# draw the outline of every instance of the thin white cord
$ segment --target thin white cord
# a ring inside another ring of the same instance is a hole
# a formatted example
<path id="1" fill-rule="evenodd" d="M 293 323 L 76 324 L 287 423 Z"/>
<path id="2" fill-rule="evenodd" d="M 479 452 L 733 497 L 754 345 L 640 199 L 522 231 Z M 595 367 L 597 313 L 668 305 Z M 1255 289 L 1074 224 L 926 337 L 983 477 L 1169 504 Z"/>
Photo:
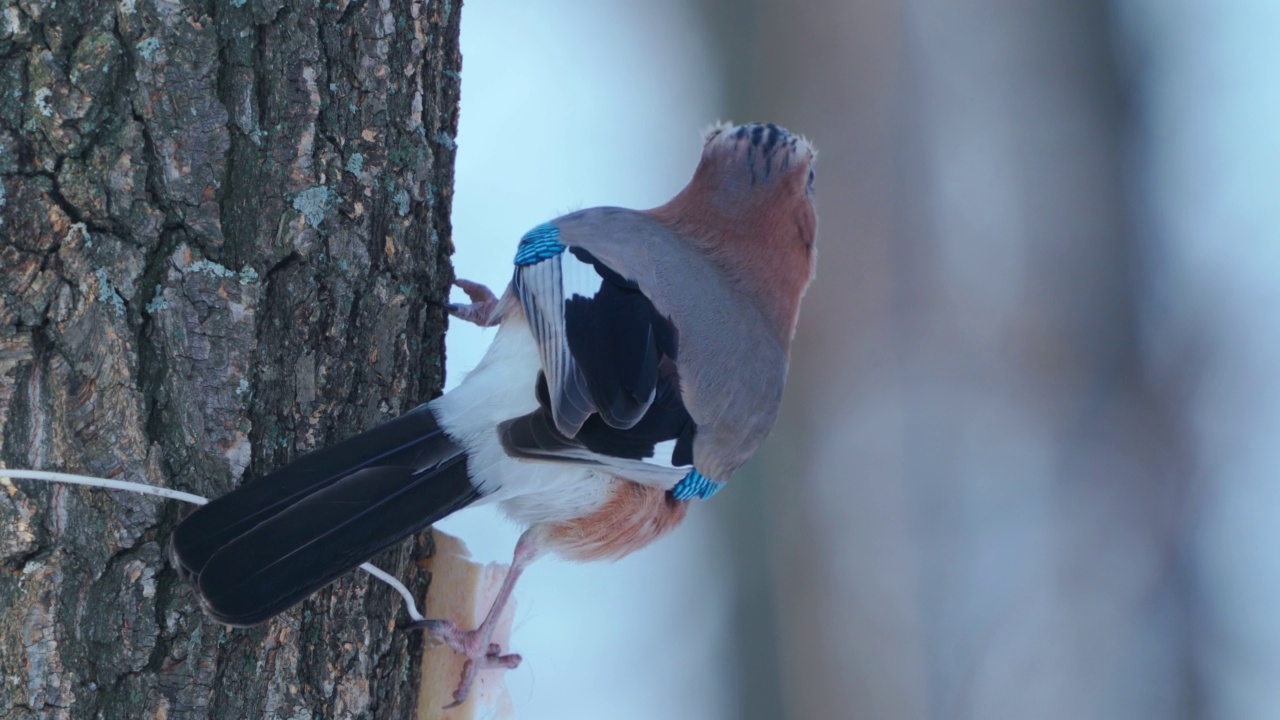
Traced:
<path id="1" fill-rule="evenodd" d="M 204 505 L 210 501 L 205 497 L 172 489 L 139 483 L 56 472 L 19 469 L 0 468 L 0 480 L 12 478 L 50 481 L 128 491 L 182 501 L 197 505 Z M 407 614 L 416 622 L 424 619 L 418 610 L 412 594 L 400 581 L 370 563 L 365 563 L 359 566 L 365 572 L 390 586 L 405 600 Z"/>
<path id="2" fill-rule="evenodd" d="M 424 620 L 417 608 L 413 597 L 407 587 L 394 577 L 370 563 L 364 563 L 359 567 L 373 577 L 389 585 L 403 597 L 408 615 L 416 622 Z"/>
<path id="3" fill-rule="evenodd" d="M 56 472 L 28 470 L 13 470 L 6 468 L 0 468 L 0 478 L 12 478 L 41 480 L 122 490 L 179 500 L 198 505 L 205 505 L 209 499 L 197 495 L 167 488 L 131 482 Z"/>

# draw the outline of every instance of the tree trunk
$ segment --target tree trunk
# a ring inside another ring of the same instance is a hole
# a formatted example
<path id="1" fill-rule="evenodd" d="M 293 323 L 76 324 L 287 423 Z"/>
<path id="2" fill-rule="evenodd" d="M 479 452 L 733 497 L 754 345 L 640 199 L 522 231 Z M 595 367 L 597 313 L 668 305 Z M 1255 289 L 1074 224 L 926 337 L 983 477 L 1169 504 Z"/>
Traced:
<path id="1" fill-rule="evenodd" d="M 439 306 L 451 279 L 449 229 L 460 60 L 457 43 L 460 3 L 449 0 L 82 0 L 71 2 L 0 0 L 0 431 L 3 465 L 119 477 L 213 496 L 319 446 L 388 420 L 436 394 L 441 386 L 444 318 Z M 207 619 L 166 560 L 168 533 L 190 508 L 133 494 L 5 480 L 0 498 L 0 672 L 0 717 L 334 718 L 410 716 L 414 703 L 420 640 L 395 628 L 402 603 L 390 590 L 356 572 L 261 628 L 231 630 Z M 421 595 L 426 582 L 415 561 L 430 549 L 424 537 L 375 560 Z"/>

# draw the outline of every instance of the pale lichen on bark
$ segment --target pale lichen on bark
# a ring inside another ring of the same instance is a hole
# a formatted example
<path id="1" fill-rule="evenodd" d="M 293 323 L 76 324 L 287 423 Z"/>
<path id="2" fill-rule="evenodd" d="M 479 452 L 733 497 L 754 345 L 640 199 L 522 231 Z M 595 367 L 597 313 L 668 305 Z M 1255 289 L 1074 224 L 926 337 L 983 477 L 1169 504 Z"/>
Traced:
<path id="1" fill-rule="evenodd" d="M 441 386 L 443 318 L 438 306 L 450 279 L 448 235 L 458 88 L 458 3 L 399 0 L 138 0 L 59 2 L 0 0 L 0 459 L 4 464 L 121 477 L 214 496 L 307 450 L 385 420 L 431 397 Z M 0 483 L 0 717 L 406 717 L 413 706 L 417 638 L 395 630 L 399 598 L 361 576 L 348 577 L 267 626 L 235 632 L 206 620 L 166 562 L 167 533 L 187 509 L 149 497 L 16 481 Z M 430 541 L 418 537 L 379 560 L 420 592 L 426 583 L 415 563 Z"/>

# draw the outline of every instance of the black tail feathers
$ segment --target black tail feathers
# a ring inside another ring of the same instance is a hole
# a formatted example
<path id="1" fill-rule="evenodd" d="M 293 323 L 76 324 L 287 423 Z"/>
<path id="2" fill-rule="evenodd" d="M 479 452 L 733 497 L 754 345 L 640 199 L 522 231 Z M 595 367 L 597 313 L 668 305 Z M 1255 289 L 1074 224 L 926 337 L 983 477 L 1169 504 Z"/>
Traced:
<path id="1" fill-rule="evenodd" d="M 481 497 L 469 479 L 465 451 L 441 430 L 430 410 L 422 406 L 386 424 L 335 445 L 315 451 L 263 477 L 250 481 L 189 514 L 173 531 L 171 551 L 174 564 L 196 589 L 207 613 L 219 621 L 238 626 L 256 625 L 277 615 L 393 544 Z"/>

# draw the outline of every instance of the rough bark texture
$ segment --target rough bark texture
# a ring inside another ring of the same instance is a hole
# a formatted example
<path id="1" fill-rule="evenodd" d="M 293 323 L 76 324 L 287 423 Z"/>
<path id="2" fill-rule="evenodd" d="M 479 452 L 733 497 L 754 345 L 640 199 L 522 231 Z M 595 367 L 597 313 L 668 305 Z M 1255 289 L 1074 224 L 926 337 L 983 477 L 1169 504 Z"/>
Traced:
<path id="1" fill-rule="evenodd" d="M 0 0 L 0 457 L 5 465 L 120 477 L 215 496 L 310 449 L 385 421 L 434 395 L 442 384 L 443 318 L 437 304 L 449 284 L 449 224 L 460 57 L 457 48 L 460 2 L 446 0 Z M 0 718 L 269 718 L 408 717 L 414 706 L 418 638 L 395 629 L 401 601 L 385 587 L 355 573 L 260 629 L 230 630 L 206 619 L 166 561 L 167 535 L 188 507 L 130 494 L 8 480 L 0 485 Z M 430 543 L 420 537 L 377 561 L 421 592 L 426 583 L 415 563 Z"/>

